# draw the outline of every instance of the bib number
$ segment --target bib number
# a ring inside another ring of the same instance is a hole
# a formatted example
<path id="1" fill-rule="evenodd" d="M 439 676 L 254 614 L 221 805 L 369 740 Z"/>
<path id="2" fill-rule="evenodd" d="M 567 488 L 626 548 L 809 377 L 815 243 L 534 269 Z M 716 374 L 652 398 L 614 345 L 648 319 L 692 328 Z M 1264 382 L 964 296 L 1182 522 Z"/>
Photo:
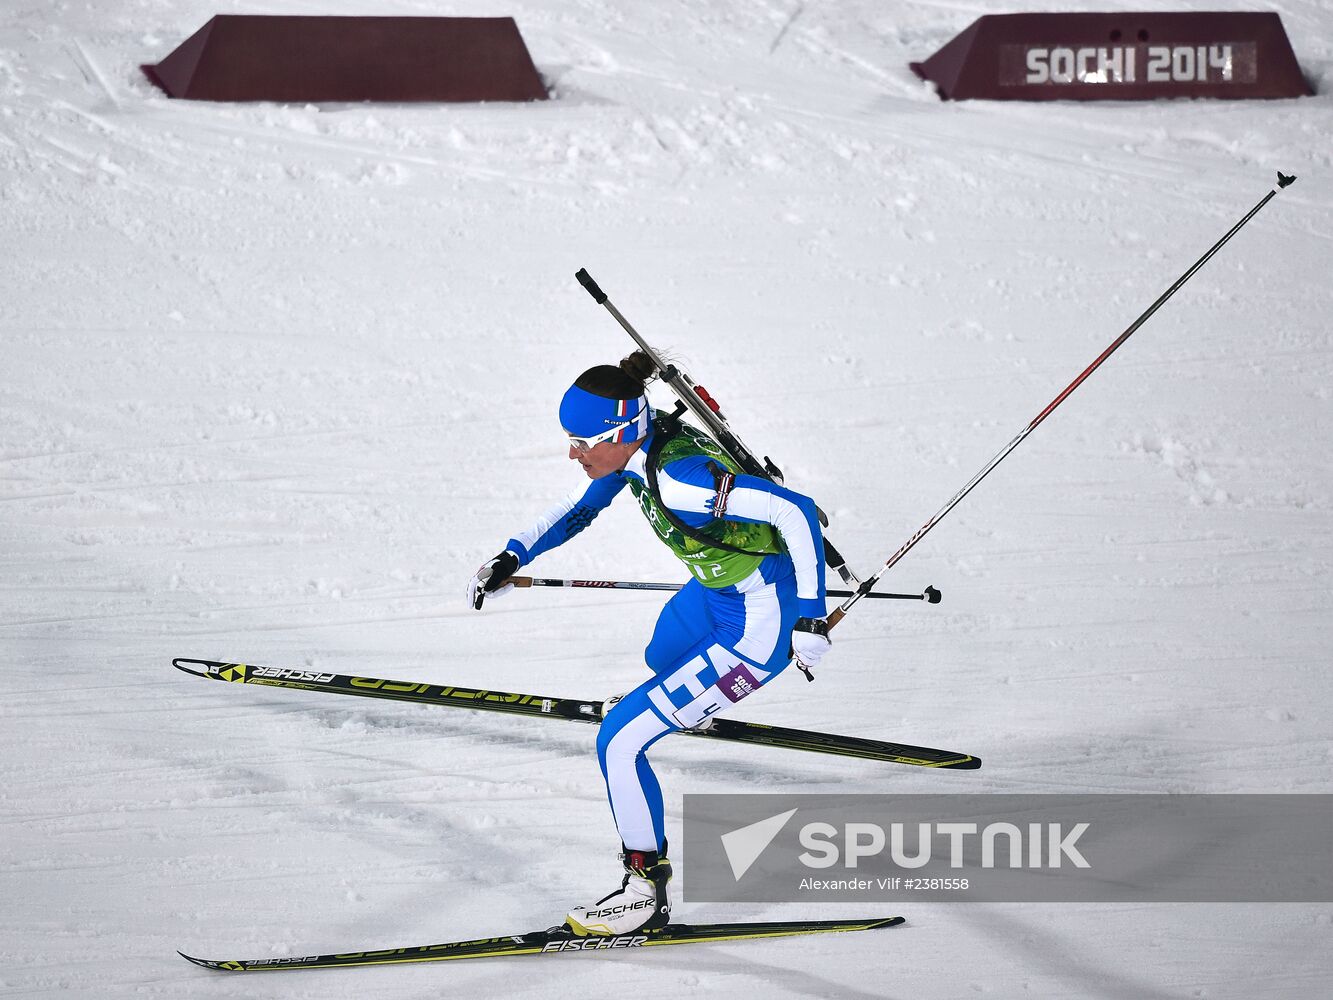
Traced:
<path id="1" fill-rule="evenodd" d="M 648 692 L 649 701 L 666 717 L 684 729 L 694 728 L 707 719 L 757 690 L 769 676 L 767 672 L 741 661 L 732 653 L 715 644 L 706 654 L 695 657 L 679 668 Z M 676 707 L 670 696 L 683 691 L 693 696 L 684 706 Z M 704 672 L 715 670 L 722 674 L 712 685 L 705 685 L 703 678 Z"/>

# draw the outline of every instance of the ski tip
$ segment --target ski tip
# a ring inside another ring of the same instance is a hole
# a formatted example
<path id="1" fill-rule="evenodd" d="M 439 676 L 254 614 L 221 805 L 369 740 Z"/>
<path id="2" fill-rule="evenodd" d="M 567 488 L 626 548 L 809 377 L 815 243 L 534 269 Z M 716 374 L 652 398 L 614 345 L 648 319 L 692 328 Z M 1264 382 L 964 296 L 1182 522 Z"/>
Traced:
<path id="1" fill-rule="evenodd" d="M 194 957 L 183 952 L 177 951 L 180 956 L 196 966 L 216 972 L 244 972 L 250 970 L 250 963 L 231 960 L 208 960 Z"/>
<path id="2" fill-rule="evenodd" d="M 949 769 L 960 769 L 971 770 L 980 769 L 982 765 L 982 760 L 974 756 L 968 756 L 955 762 L 951 762 L 943 766 Z"/>
<path id="3" fill-rule="evenodd" d="M 898 926 L 905 923 L 905 917 L 901 916 L 894 916 L 875 921 L 867 925 L 866 929 L 878 929 L 886 927 Z"/>
<path id="4" fill-rule="evenodd" d="M 206 661 L 202 661 L 188 658 L 177 657 L 172 659 L 172 665 L 177 669 L 196 676 L 204 677 L 208 676 L 205 669 L 199 669 L 207 666 Z"/>
<path id="5" fill-rule="evenodd" d="M 216 971 L 224 971 L 228 968 L 224 963 L 206 960 L 194 957 L 178 950 L 176 953 L 189 962 L 200 967 Z"/>

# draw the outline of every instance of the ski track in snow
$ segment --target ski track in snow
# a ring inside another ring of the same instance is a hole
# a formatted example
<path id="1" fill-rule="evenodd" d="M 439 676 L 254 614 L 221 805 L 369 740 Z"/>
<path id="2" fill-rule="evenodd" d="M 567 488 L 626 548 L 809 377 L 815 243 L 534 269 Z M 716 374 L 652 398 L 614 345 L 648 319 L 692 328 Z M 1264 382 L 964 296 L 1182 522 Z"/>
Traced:
<path id="1" fill-rule="evenodd" d="M 0 997 L 218 997 L 712 995 L 903 997 L 1312 998 L 1333 973 L 1328 905 L 893 905 L 910 921 L 884 932 L 523 965 L 485 962 L 258 979 L 205 974 L 173 953 L 239 958 L 416 944 L 539 928 L 618 875 L 591 728 L 204 683 L 170 669 L 172 655 L 196 656 L 591 698 L 636 685 L 660 595 L 527 592 L 466 612 L 460 592 L 475 566 L 573 483 L 553 406 L 574 373 L 627 353 L 626 339 L 571 279 L 585 265 L 631 320 L 720 397 L 738 430 L 832 514 L 831 538 L 869 573 L 1265 192 L 1278 168 L 1300 176 L 884 581 L 888 589 L 941 588 L 941 606 L 860 604 L 816 685 L 784 676 L 736 717 L 963 749 L 986 759 L 981 772 L 942 773 L 668 739 L 653 750 L 677 841 L 682 791 L 1333 792 L 1329 662 L 1333 551 L 1329 307 L 1331 101 L 1125 105 L 942 104 L 906 69 L 997 4 L 761 2 L 448 4 L 387 0 L 376 13 L 513 15 L 558 99 L 542 106 L 227 106 L 168 101 L 140 75 L 218 10 L 195 0 L 57 5 L 15 0 L 0 31 L 0 336 L 0 642 L 3 646 Z M 678 568 L 623 504 L 533 569 L 541 575 L 680 580 Z M 1333 7 L 1325 0 L 1284 0 L 1279 9 L 1306 73 L 1323 93 L 1333 87 Z M 789 918 L 795 907 L 688 905 L 689 920 Z M 353 4 L 274 1 L 263 13 L 365 13 Z M 1082 0 L 1034 9 L 1104 9 Z"/>

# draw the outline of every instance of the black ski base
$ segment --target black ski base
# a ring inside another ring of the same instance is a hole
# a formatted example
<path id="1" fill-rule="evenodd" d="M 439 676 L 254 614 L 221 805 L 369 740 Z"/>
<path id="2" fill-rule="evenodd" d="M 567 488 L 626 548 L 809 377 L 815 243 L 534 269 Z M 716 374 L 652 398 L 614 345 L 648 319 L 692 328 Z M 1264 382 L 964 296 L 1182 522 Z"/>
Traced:
<path id="1" fill-rule="evenodd" d="M 433 705 L 595 724 L 602 721 L 602 699 L 577 699 L 341 674 L 311 669 L 293 669 L 179 657 L 172 660 L 174 667 L 193 676 L 227 682 Z M 707 726 L 675 731 L 675 735 L 752 744 L 932 768 L 962 770 L 979 768 L 982 760 L 971 754 L 882 740 L 774 726 L 715 716 Z"/>
<path id="2" fill-rule="evenodd" d="M 396 964 L 414 964 L 476 958 L 493 958 L 526 955 L 558 955 L 631 950 L 659 946 L 749 940 L 791 936 L 871 930 L 903 924 L 902 916 L 866 919 L 695 924 L 669 924 L 657 930 L 610 936 L 577 937 L 564 926 L 524 934 L 374 951 L 295 957 L 277 957 L 253 960 L 207 960 L 180 953 L 186 960 L 206 969 L 225 972 L 284 971 L 318 968 L 336 968 Z"/>

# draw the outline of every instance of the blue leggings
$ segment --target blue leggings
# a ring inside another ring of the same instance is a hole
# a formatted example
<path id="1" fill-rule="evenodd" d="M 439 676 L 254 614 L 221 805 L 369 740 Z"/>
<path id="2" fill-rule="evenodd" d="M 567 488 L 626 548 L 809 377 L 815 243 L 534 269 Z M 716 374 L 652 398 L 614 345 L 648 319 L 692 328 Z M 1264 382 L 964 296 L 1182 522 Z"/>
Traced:
<path id="1" fill-rule="evenodd" d="M 758 689 L 782 671 L 790 661 L 790 634 L 798 616 L 794 575 L 789 575 L 745 593 L 710 590 L 693 579 L 664 606 L 644 656 L 654 675 L 615 704 L 602 721 L 597 742 L 598 755 L 616 825 L 625 848 L 633 850 L 660 850 L 664 842 L 664 810 L 660 785 L 646 757 L 645 749 L 670 732 L 694 727 Z"/>

